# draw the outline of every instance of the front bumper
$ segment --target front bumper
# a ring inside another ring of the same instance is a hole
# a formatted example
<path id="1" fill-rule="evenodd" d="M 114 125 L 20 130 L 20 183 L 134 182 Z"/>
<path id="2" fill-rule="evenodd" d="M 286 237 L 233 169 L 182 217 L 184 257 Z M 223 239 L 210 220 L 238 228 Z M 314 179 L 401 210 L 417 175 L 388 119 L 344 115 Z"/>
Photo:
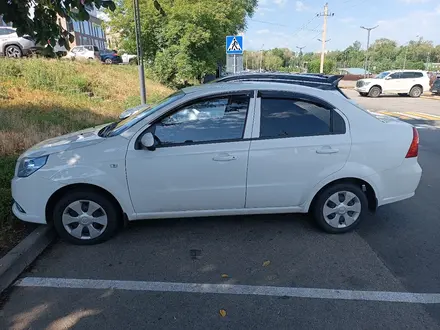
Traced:
<path id="1" fill-rule="evenodd" d="M 39 177 L 37 173 L 34 174 L 26 178 L 22 178 L 14 177 L 11 183 L 12 196 L 14 201 L 12 208 L 13 214 L 19 219 L 23 221 L 42 224 L 46 224 L 46 206 L 49 199 L 55 191 L 61 187 L 55 182 L 45 178 Z"/>
<path id="2" fill-rule="evenodd" d="M 363 86 L 361 87 L 355 87 L 355 90 L 360 93 L 368 93 L 369 91 L 369 86 Z"/>

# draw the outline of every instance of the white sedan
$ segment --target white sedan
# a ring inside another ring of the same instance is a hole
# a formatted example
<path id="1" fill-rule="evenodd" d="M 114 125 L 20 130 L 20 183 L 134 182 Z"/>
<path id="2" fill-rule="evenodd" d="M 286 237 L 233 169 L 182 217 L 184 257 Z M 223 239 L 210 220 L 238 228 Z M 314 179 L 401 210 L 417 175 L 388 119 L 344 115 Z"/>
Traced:
<path id="1" fill-rule="evenodd" d="M 412 197 L 419 183 L 422 171 L 417 160 L 419 143 L 417 130 L 409 124 L 386 117 L 376 117 L 349 100 L 336 89 L 322 89 L 291 84 L 264 82 L 236 82 L 211 84 L 183 89 L 173 94 L 154 107 L 148 106 L 117 122 L 44 141 L 25 152 L 18 160 L 12 184 L 14 214 L 21 220 L 42 224 L 53 223 L 60 236 L 75 244 L 92 244 L 104 241 L 116 233 L 124 218 L 130 221 L 157 218 L 310 212 L 322 229 L 330 233 L 344 233 L 354 228 L 373 210 L 382 205 Z"/>

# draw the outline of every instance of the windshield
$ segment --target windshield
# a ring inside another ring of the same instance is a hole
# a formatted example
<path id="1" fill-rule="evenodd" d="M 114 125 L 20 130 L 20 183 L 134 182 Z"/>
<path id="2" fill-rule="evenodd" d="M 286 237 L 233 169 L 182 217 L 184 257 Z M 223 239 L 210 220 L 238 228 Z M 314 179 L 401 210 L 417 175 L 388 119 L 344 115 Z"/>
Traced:
<path id="1" fill-rule="evenodd" d="M 390 72 L 383 72 L 379 74 L 374 78 L 379 79 L 383 79 L 387 76 L 388 76 Z"/>
<path id="2" fill-rule="evenodd" d="M 152 114 L 164 108 L 164 107 L 185 96 L 185 92 L 179 91 L 172 94 L 155 105 L 153 106 L 149 105 L 145 105 L 145 108 L 118 122 L 113 123 L 109 125 L 111 128 L 104 136 L 114 136 L 120 134 L 129 128 L 133 126 L 143 119 Z"/>

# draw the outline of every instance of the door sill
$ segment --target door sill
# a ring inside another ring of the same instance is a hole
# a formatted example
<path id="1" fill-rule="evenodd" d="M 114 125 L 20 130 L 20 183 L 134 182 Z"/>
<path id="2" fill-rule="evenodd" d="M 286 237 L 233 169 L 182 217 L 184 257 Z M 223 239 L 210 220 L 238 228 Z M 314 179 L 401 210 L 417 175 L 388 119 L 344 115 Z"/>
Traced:
<path id="1" fill-rule="evenodd" d="M 159 212 L 143 213 L 137 214 L 135 218 L 130 220 L 144 220 L 149 219 L 172 218 L 202 217 L 217 216 L 247 215 L 262 214 L 292 213 L 306 213 L 302 207 L 271 207 L 269 208 L 252 208 L 232 209 L 210 210 L 183 211 L 167 212 Z"/>

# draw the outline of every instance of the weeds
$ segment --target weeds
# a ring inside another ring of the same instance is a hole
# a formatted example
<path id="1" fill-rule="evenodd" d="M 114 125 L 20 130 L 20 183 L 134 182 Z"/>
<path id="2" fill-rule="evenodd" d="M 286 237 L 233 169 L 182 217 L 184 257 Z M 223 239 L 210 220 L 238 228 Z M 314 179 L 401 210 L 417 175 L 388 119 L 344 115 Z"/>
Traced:
<path id="1" fill-rule="evenodd" d="M 10 181 L 13 176 L 15 162 L 20 153 L 42 140 L 92 126 L 116 120 L 117 116 L 125 109 L 139 104 L 139 91 L 136 67 L 132 66 L 101 65 L 95 62 L 78 62 L 38 59 L 26 59 L 18 60 L 0 59 L 0 233 L 13 227 L 7 219 L 10 218 L 11 195 L 10 190 Z M 147 79 L 148 103 L 154 103 L 171 93 L 171 89 Z"/>

